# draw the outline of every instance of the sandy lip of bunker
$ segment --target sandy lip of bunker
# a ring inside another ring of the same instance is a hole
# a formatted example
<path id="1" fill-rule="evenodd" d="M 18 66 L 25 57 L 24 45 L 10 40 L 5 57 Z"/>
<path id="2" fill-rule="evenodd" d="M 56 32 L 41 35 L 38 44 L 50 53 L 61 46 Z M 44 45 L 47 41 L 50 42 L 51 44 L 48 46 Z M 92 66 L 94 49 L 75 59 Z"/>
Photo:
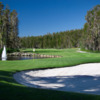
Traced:
<path id="1" fill-rule="evenodd" d="M 89 64 L 83 64 L 71 67 L 59 68 L 50 69 L 40 70 L 23 71 L 15 73 L 13 76 L 15 80 L 19 83 L 29 87 L 41 88 L 46 89 L 51 89 L 61 91 L 67 91 L 81 93 L 93 94 L 100 95 L 100 63 L 91 63 Z"/>

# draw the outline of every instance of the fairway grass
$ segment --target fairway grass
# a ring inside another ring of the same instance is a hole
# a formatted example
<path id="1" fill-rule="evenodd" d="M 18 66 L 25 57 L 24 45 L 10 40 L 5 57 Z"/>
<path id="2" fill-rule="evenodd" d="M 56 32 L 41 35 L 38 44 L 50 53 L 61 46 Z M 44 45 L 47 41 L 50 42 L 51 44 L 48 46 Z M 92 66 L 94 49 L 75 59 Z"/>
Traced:
<path id="1" fill-rule="evenodd" d="M 14 61 L 0 61 L 0 100 L 100 100 L 100 96 L 98 95 L 91 95 L 76 93 L 69 92 L 65 92 L 49 90 L 42 89 L 30 88 L 17 83 L 13 78 L 13 74 L 19 71 L 25 70 L 38 69 L 48 68 L 63 67 L 68 67 L 80 64 L 87 63 L 99 63 L 100 61 L 100 53 L 80 53 L 76 51 L 79 50 L 74 48 L 72 49 L 38 49 L 37 48 L 36 53 L 42 54 L 53 55 L 57 55 L 64 56 L 61 58 L 54 58 L 38 59 Z M 32 52 L 32 49 L 21 49 L 21 51 L 28 52 Z"/>

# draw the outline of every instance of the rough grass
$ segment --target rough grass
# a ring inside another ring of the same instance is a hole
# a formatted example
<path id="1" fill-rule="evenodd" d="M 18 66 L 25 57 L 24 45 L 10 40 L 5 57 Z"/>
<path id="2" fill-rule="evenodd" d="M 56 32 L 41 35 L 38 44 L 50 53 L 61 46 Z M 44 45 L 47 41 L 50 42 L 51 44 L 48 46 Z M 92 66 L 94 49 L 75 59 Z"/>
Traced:
<path id="1" fill-rule="evenodd" d="M 56 58 L 40 59 L 27 60 L 15 61 L 0 61 L 0 100 L 100 100 L 100 96 L 94 95 L 81 94 L 77 93 L 67 92 L 63 92 L 50 90 L 40 89 L 26 87 L 15 82 L 15 80 L 13 78 L 13 74 L 18 71 L 33 69 L 44 68 L 49 68 L 60 67 L 71 66 L 84 63 L 89 63 L 100 62 L 100 53 L 78 53 L 77 50 L 79 49 L 74 49 L 75 48 L 71 49 L 37 49 L 36 52 L 37 53 L 51 55 L 60 55 L 64 57 L 60 58 Z M 21 49 L 21 51 L 28 52 L 32 52 L 32 49 Z"/>

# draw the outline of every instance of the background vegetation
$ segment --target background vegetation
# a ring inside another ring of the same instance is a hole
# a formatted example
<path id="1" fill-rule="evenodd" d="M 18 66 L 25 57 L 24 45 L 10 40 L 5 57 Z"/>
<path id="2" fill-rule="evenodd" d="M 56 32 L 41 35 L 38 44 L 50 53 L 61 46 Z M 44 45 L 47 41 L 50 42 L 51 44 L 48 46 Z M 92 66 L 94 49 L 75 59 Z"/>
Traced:
<path id="1" fill-rule="evenodd" d="M 21 40 L 21 47 L 24 48 L 34 48 L 32 47 L 37 48 L 66 48 L 79 47 L 80 43 L 80 39 L 82 35 L 83 31 L 84 30 L 73 30 L 69 31 L 59 32 L 51 34 L 49 33 L 43 36 L 39 36 L 35 37 L 34 36 L 28 37 L 24 37 L 20 38 Z"/>
<path id="2" fill-rule="evenodd" d="M 0 48 L 3 48 L 4 44 L 5 46 L 6 44 L 7 48 L 18 48 L 20 43 L 19 44 L 18 30 L 18 19 L 16 10 L 14 10 L 11 12 L 8 6 L 4 7 L 4 6 L 0 1 Z"/>
<path id="3" fill-rule="evenodd" d="M 32 47 L 39 48 L 66 48 L 79 47 L 85 50 L 98 51 L 100 51 L 100 5 L 96 5 L 98 6 L 95 6 L 92 10 L 88 11 L 86 17 L 85 17 L 87 21 L 87 24 L 86 22 L 83 29 L 75 30 L 60 32 L 55 33 L 51 34 L 49 33 L 43 36 L 39 36 L 35 37 L 34 36 L 28 37 L 23 37 L 19 38 L 21 39 L 21 47 L 26 48 L 34 48 Z"/>
<path id="4" fill-rule="evenodd" d="M 92 10 L 88 11 L 86 17 L 87 22 L 85 24 L 83 29 L 72 30 L 68 31 L 59 32 L 50 34 L 51 33 L 45 34 L 47 35 L 40 36 L 20 37 L 19 39 L 18 34 L 18 18 L 16 10 L 10 11 L 11 10 L 7 7 L 6 6 L 4 10 L 4 6 L 0 1 L 0 48 L 3 48 L 3 45 L 6 45 L 8 49 L 9 48 L 14 48 L 12 49 L 21 48 L 66 48 L 81 47 L 82 49 L 94 51 L 100 51 L 100 5 L 95 6 Z"/>
<path id="5" fill-rule="evenodd" d="M 100 5 L 95 6 L 92 10 L 91 10 L 87 12 L 86 18 L 87 22 L 84 26 L 84 33 L 83 40 L 82 45 L 83 43 L 83 48 L 87 49 L 88 50 L 96 51 L 100 51 Z"/>

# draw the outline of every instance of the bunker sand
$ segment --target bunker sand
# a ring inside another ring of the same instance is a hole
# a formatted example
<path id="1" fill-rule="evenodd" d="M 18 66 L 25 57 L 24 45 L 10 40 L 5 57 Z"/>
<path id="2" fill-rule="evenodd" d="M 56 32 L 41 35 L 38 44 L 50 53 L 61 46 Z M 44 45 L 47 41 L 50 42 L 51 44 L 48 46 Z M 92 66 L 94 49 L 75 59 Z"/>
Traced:
<path id="1" fill-rule="evenodd" d="M 100 63 L 90 63 L 88 64 L 83 64 L 71 67 L 57 68 L 52 69 L 38 70 L 24 71 L 15 73 L 13 76 L 15 80 L 19 83 L 29 87 L 40 88 L 47 89 L 51 89 L 61 91 L 67 91 L 81 93 L 93 94 L 100 95 Z"/>

